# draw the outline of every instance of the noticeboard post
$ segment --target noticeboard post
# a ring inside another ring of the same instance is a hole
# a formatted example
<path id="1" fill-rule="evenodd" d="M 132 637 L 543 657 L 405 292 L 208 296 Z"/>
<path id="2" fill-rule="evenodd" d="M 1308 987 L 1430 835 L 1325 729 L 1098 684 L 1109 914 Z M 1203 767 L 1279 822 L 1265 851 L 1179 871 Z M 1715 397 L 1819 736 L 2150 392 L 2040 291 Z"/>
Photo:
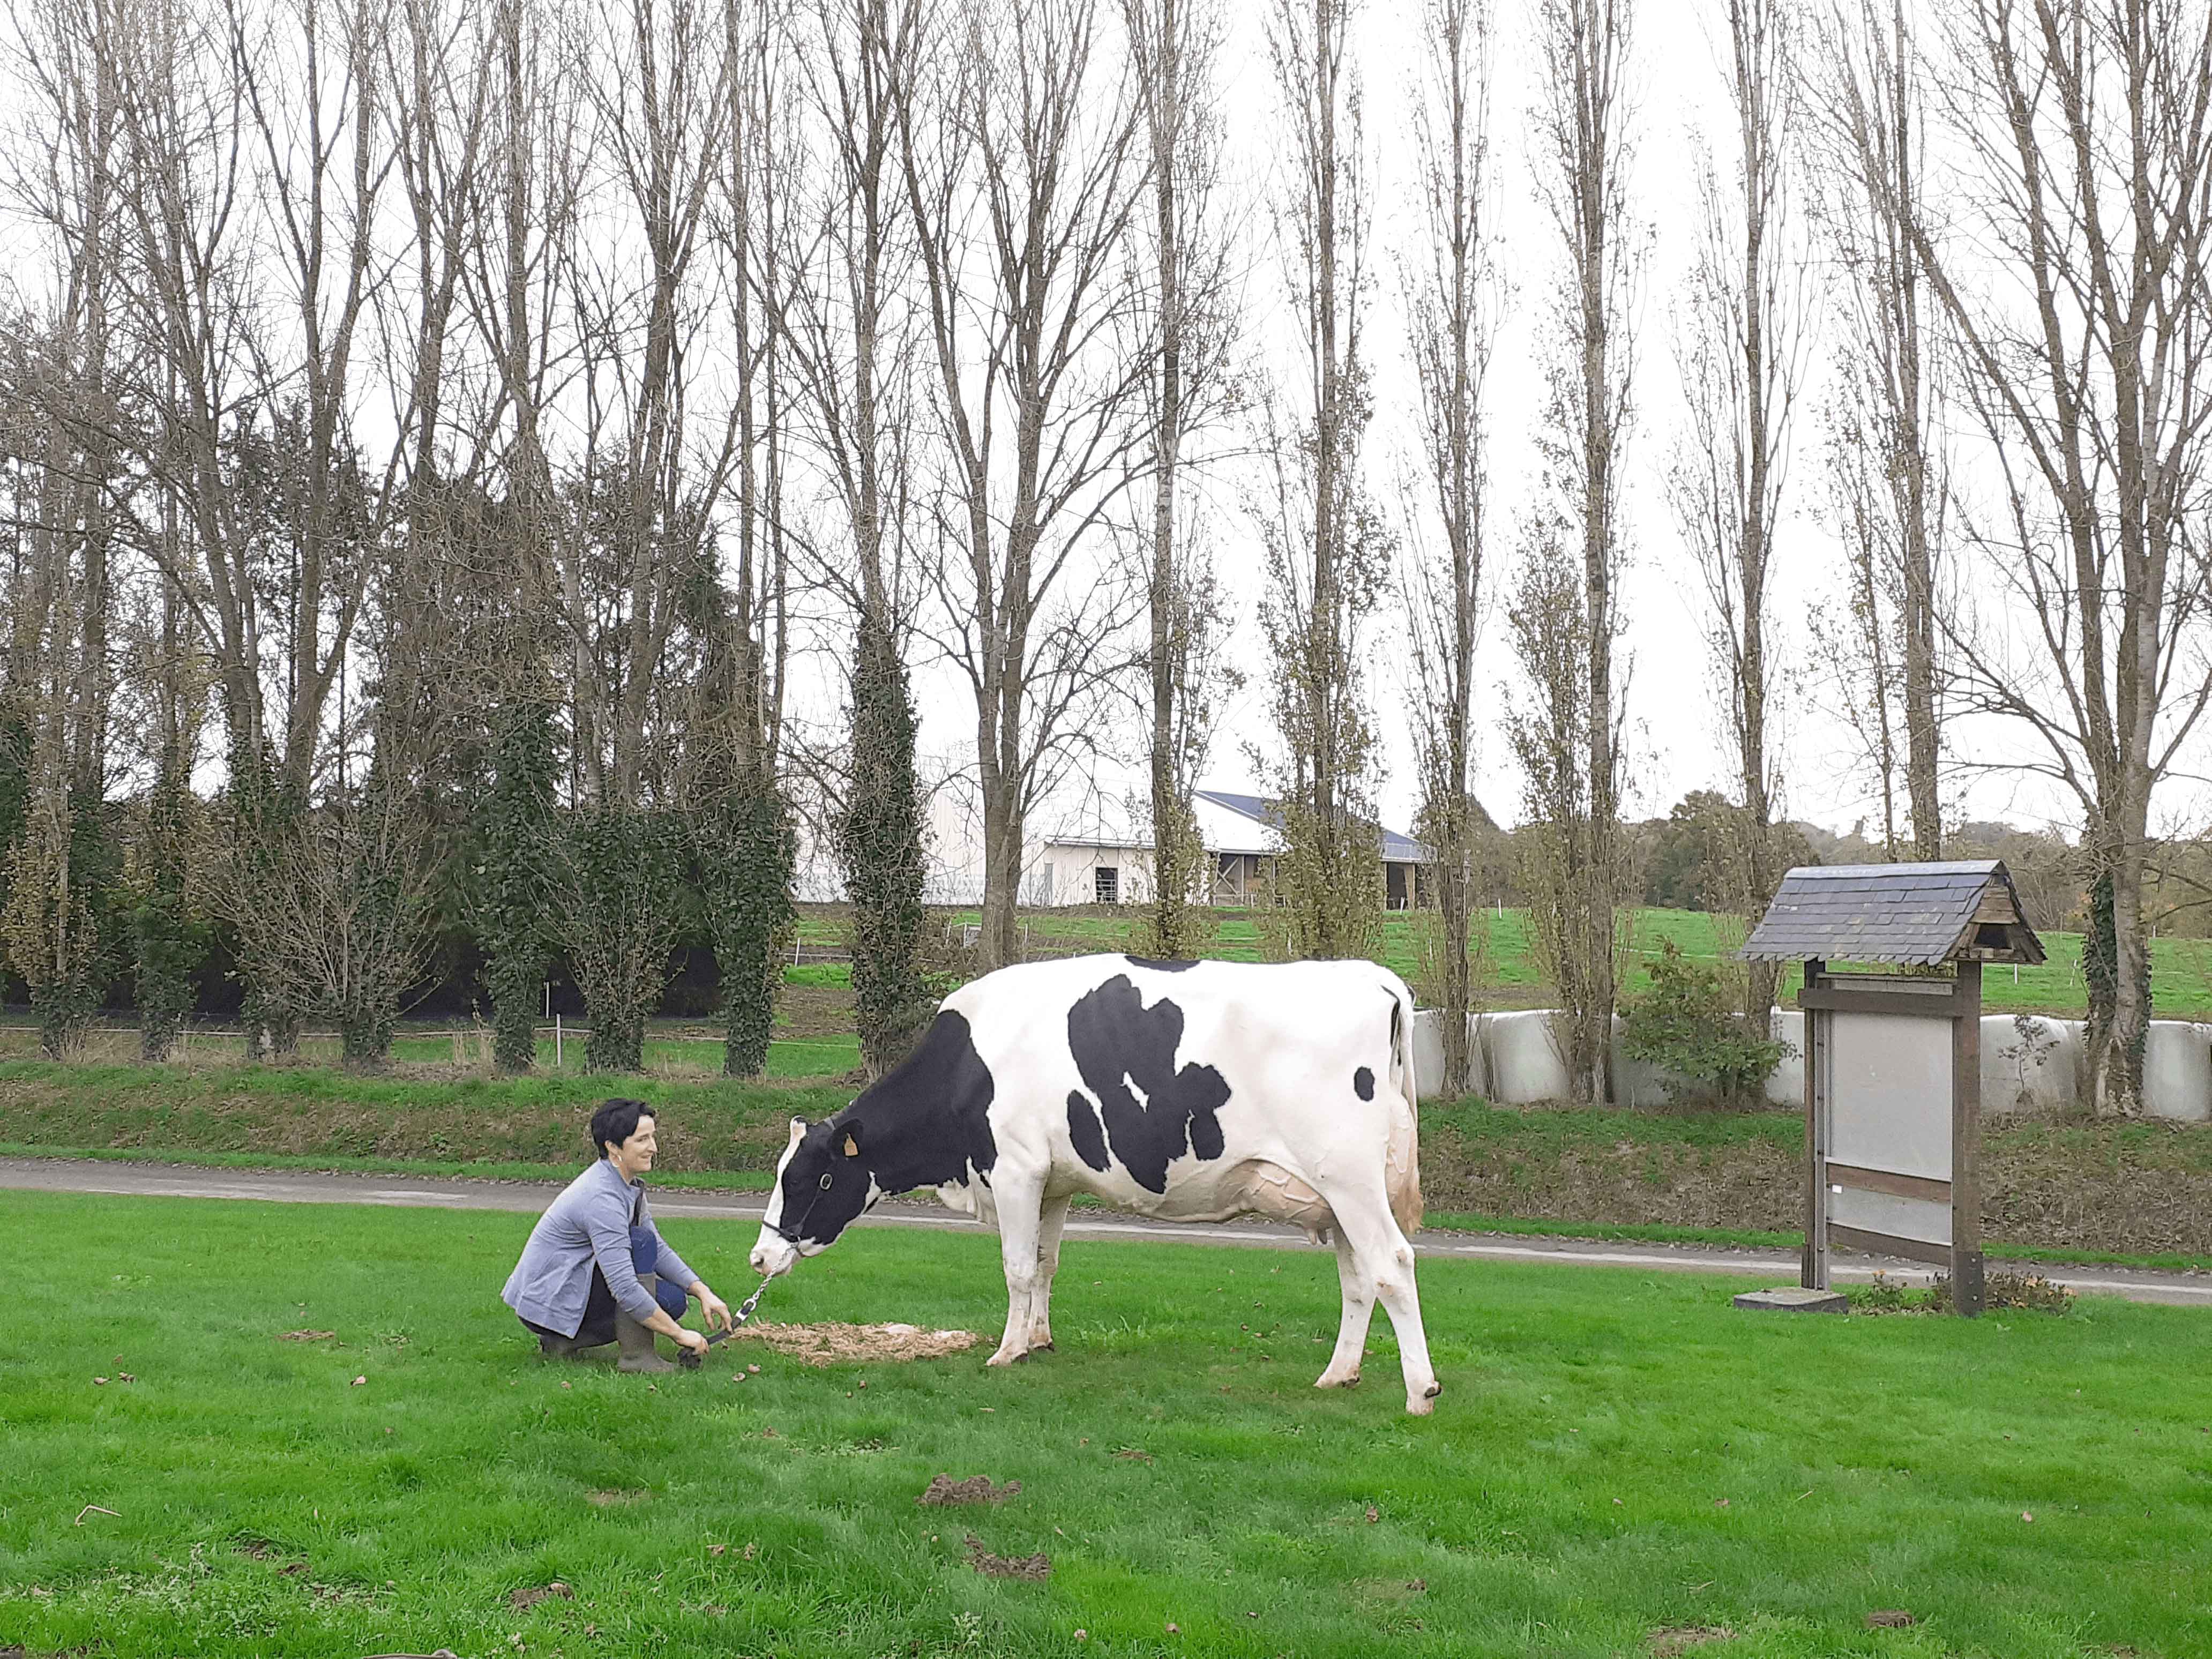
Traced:
<path id="1" fill-rule="evenodd" d="M 1803 963 L 1799 1005 L 1805 1013 L 1805 1201 L 1802 1283 L 1806 1289 L 1829 1290 L 1831 1251 L 1846 1249 L 1927 1262 L 1948 1271 L 1954 1310 L 1970 1316 L 1983 1310 L 1979 1166 L 1981 970 L 1984 961 L 2039 963 L 2045 958 L 2002 863 L 1991 860 L 1925 865 L 1832 866 L 1790 871 L 1741 955 L 1747 960 Z M 1884 965 L 1922 972 L 1863 971 Z"/>

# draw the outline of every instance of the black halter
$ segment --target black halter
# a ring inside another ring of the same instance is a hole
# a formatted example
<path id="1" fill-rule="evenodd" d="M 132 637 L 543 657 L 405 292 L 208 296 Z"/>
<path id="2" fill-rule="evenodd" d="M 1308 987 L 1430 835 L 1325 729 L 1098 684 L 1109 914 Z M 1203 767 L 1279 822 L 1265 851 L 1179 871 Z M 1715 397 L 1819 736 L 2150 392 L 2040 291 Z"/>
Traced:
<path id="1" fill-rule="evenodd" d="M 818 1205 L 821 1197 L 830 1190 L 833 1183 L 833 1171 L 825 1170 L 821 1177 L 817 1192 L 794 1223 L 789 1226 L 780 1224 L 763 1224 L 771 1231 L 796 1248 L 800 1246 L 802 1240 L 801 1231 L 814 1208 Z"/>

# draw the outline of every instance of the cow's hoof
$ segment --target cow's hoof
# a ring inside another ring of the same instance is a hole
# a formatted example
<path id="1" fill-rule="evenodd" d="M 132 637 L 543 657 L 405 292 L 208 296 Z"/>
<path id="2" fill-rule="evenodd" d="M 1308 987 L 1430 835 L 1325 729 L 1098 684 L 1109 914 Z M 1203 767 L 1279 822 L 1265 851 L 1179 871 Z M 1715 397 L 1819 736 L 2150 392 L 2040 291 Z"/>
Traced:
<path id="1" fill-rule="evenodd" d="M 1032 1354 L 1054 1352 L 1054 1344 L 1048 1337 L 1040 1340 L 1033 1340 L 1028 1352 Z"/>
<path id="2" fill-rule="evenodd" d="M 1318 1379 L 1314 1386 L 1317 1389 L 1330 1389 L 1334 1388 L 1350 1389 L 1356 1388 L 1361 1382 L 1361 1374 L 1356 1370 L 1342 1376 L 1334 1376 L 1327 1373 Z"/>
<path id="3" fill-rule="evenodd" d="M 1024 1360 L 1027 1358 L 1027 1351 L 1010 1352 L 1002 1350 L 994 1353 L 987 1362 L 987 1365 L 993 1367 L 1006 1367 Z"/>

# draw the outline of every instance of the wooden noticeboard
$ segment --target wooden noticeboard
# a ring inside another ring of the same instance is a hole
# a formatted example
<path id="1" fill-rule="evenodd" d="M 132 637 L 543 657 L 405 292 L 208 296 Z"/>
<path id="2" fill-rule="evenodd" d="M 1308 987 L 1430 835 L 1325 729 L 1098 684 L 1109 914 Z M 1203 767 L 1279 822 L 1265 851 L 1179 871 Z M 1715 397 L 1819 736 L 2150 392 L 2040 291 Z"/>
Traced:
<path id="1" fill-rule="evenodd" d="M 1956 1312 L 1972 1316 L 1984 1308 L 1984 1271 L 1979 1231 L 1979 1042 L 1981 963 L 1960 959 L 1952 975 L 1931 976 L 1831 973 L 1820 960 L 1807 960 L 1799 1004 L 1805 1012 L 1806 1202 L 1802 1284 L 1809 1288 L 1829 1289 L 1829 1253 L 1835 1249 L 1894 1255 L 1946 1268 Z"/>

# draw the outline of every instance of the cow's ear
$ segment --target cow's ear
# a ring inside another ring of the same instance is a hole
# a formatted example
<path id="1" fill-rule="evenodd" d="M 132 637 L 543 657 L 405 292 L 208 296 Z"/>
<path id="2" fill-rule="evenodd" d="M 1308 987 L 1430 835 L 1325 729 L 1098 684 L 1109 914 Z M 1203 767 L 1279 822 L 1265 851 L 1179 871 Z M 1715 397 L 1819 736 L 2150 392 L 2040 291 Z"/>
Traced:
<path id="1" fill-rule="evenodd" d="M 842 1142 L 843 1155 L 848 1158 L 856 1158 L 860 1154 L 860 1150 L 857 1132 L 857 1126 L 848 1125 Z"/>

